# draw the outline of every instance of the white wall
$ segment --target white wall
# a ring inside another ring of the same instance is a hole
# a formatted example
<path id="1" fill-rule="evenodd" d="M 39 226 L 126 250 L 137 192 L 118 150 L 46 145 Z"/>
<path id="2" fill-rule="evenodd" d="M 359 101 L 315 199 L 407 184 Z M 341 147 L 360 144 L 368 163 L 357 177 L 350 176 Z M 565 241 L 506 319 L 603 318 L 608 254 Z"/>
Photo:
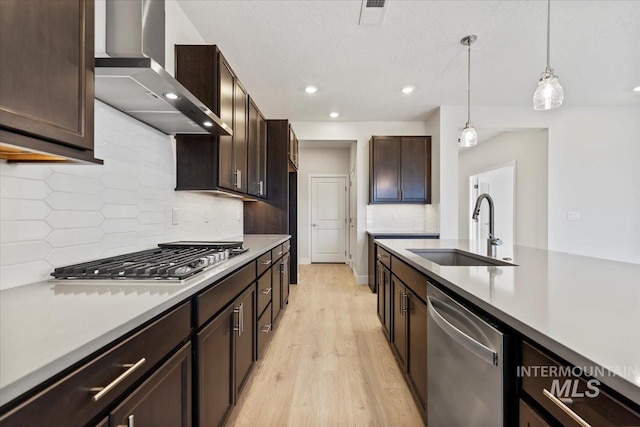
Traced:
<path id="1" fill-rule="evenodd" d="M 516 163 L 516 196 L 515 241 L 518 245 L 547 248 L 548 242 L 548 154 L 546 129 L 517 132 L 505 132 L 468 150 L 461 151 L 459 155 L 459 238 L 466 239 L 469 235 L 469 220 L 473 206 L 469 206 L 469 176 L 512 162 Z M 507 234 L 498 228 L 501 223 L 498 211 L 504 208 L 496 200 L 496 234 L 507 243 Z"/>
<path id="2" fill-rule="evenodd" d="M 55 267 L 150 248 L 161 242 L 184 239 L 214 240 L 242 236 L 242 201 L 188 192 L 175 192 L 175 146 L 171 138 L 96 100 L 95 141 L 95 156 L 104 160 L 104 165 L 52 164 L 11 164 L 0 160 L 0 290 L 45 279 Z M 178 225 L 172 225 L 172 208 L 178 208 Z"/>
<path id="3" fill-rule="evenodd" d="M 298 190 L 298 259 L 301 264 L 308 264 L 310 261 L 310 222 L 309 211 L 310 207 L 309 192 L 310 175 L 315 174 L 333 174 L 346 176 L 348 183 L 348 178 L 350 170 L 350 145 L 347 145 L 343 148 L 307 148 L 301 142 L 299 153 Z"/>
<path id="4" fill-rule="evenodd" d="M 354 265 L 358 283 L 363 284 L 367 283 L 368 277 L 367 262 L 366 207 L 368 202 L 369 164 L 369 140 L 372 135 L 426 135 L 425 122 L 294 122 L 293 127 L 299 140 L 357 140 L 356 173 L 357 201 L 357 247 L 353 254 L 355 260 Z"/>
<path id="5" fill-rule="evenodd" d="M 473 121 L 477 127 L 523 129 L 548 128 L 549 185 L 548 249 L 636 263 L 640 263 L 640 172 L 640 107 L 588 107 L 583 108 L 563 106 L 559 109 L 543 112 L 536 112 L 530 108 L 502 107 L 472 107 Z M 440 107 L 440 146 L 441 238 L 458 238 L 458 170 L 457 139 L 466 119 L 466 109 L 462 107 Z M 581 215 L 581 221 L 567 221 L 567 211 L 578 211 Z M 455 194 L 455 198 L 444 199 L 444 194 Z"/>

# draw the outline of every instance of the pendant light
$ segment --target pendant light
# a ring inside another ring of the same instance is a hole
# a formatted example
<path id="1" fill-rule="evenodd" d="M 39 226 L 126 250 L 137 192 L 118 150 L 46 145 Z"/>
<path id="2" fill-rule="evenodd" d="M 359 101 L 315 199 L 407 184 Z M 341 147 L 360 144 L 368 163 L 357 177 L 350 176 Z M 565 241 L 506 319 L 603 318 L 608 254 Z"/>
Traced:
<path id="1" fill-rule="evenodd" d="M 547 63 L 545 71 L 542 73 L 538 83 L 538 86 L 533 96 L 533 105 L 535 110 L 549 110 L 560 106 L 563 102 L 564 96 L 562 87 L 560 84 L 558 76 L 554 75 L 553 70 L 550 66 L 550 0 L 546 0 L 548 4 L 547 17 Z"/>
<path id="2" fill-rule="evenodd" d="M 470 47 L 477 39 L 477 35 L 470 35 L 463 38 L 460 42 L 468 47 L 468 89 L 467 93 L 468 97 L 468 116 L 466 125 L 462 132 L 459 142 L 461 147 L 471 147 L 477 145 L 478 140 L 477 133 L 470 120 L 470 95 L 471 73 L 471 64 Z"/>

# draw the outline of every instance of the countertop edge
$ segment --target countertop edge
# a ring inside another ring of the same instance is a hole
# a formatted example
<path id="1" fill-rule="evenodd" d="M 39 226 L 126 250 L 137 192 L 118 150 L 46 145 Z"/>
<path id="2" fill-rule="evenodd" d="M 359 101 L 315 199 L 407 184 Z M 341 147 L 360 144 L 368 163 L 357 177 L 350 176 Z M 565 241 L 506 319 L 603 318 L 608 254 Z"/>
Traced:
<path id="1" fill-rule="evenodd" d="M 51 362 L 37 369 L 0 389 L 0 409 L 34 388 L 66 371 L 113 342 L 134 331 L 161 314 L 187 301 L 196 294 L 212 284 L 223 279 L 274 248 L 290 239 L 291 235 L 280 235 L 280 238 L 258 250 L 246 252 L 233 258 L 231 263 L 211 277 L 207 277 L 189 284 L 185 289 L 165 301 L 122 324 Z M 275 235 L 245 235 L 249 236 L 277 236 Z M 32 286 L 42 282 L 31 284 L 22 286 Z"/>
<path id="2" fill-rule="evenodd" d="M 367 235 L 375 237 L 382 237 L 387 236 L 391 237 L 402 236 L 407 236 L 428 237 L 439 237 L 441 233 L 437 232 L 400 232 L 390 231 L 392 232 L 387 231 L 383 232 L 367 230 Z"/>
<path id="3" fill-rule="evenodd" d="M 393 248 L 385 244 L 383 239 L 378 243 L 394 255 L 434 280 L 452 292 L 520 333 L 524 336 L 559 356 L 575 366 L 595 366 L 610 374 L 605 376 L 595 375 L 596 379 L 640 406 L 640 388 L 626 379 L 617 375 L 607 368 L 585 357 L 568 347 L 533 328 L 474 295 L 469 293 L 425 267 L 404 256 Z"/>

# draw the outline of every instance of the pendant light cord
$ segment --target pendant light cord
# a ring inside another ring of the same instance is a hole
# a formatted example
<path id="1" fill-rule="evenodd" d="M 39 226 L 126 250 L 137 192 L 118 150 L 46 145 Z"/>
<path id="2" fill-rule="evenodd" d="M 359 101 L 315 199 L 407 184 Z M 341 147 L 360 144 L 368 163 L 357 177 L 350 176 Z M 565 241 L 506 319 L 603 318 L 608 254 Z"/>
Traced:
<path id="1" fill-rule="evenodd" d="M 548 14 L 547 27 L 547 69 L 551 68 L 550 67 L 550 0 L 548 0 L 548 11 L 547 16 Z"/>
<path id="2" fill-rule="evenodd" d="M 470 92 L 471 76 L 471 72 L 470 70 L 471 66 L 470 62 L 471 62 L 470 50 L 471 42 L 469 42 L 468 47 L 468 119 L 467 124 L 471 123 L 470 122 Z"/>

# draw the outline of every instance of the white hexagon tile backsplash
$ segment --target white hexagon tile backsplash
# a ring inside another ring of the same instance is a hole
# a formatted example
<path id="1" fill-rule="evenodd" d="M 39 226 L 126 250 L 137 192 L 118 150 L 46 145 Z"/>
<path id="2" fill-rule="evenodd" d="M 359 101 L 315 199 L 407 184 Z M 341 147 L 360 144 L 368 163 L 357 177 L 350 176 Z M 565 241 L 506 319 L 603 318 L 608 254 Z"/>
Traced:
<path id="1" fill-rule="evenodd" d="M 160 242 L 183 239 L 215 239 L 236 238 L 242 235 L 242 201 L 234 199 L 216 197 L 205 194 L 175 191 L 175 146 L 171 138 L 96 100 L 95 147 L 96 157 L 104 160 L 104 165 L 81 165 L 11 164 L 0 160 L 0 290 L 46 279 L 54 267 L 150 248 Z M 179 211 L 179 223 L 172 225 L 173 208 Z"/>

